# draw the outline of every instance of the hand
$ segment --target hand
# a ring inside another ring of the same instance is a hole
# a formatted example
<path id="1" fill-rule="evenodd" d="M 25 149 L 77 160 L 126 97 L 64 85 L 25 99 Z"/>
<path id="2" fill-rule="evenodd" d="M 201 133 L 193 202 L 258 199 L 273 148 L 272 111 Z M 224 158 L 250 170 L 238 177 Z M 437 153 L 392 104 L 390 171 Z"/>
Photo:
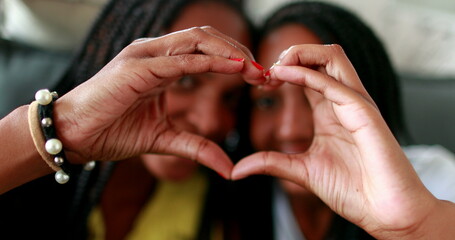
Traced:
<path id="1" fill-rule="evenodd" d="M 158 38 L 140 39 L 129 45 L 98 73 L 90 79 L 59 99 L 55 105 L 55 115 L 56 127 L 70 160 L 74 162 L 84 162 L 90 160 L 118 160 L 145 153 L 153 153 L 174 154 L 197 161 L 217 171 L 228 178 L 233 165 L 226 154 L 214 143 L 200 136 L 185 132 L 175 130 L 167 117 L 164 109 L 163 92 L 171 82 L 186 74 L 213 72 L 230 74 L 241 73 L 246 80 L 252 82 L 264 80 L 262 72 L 251 64 L 252 56 L 248 49 L 210 27 L 201 27 L 173 33 Z M 244 59 L 244 61 L 236 61 L 230 59 Z"/>
<path id="2" fill-rule="evenodd" d="M 243 159 L 234 167 L 232 174 L 234 180 L 254 174 L 267 174 L 290 180 L 305 187 L 316 194 L 333 210 L 340 215 L 363 228 L 375 237 L 401 236 L 416 229 L 436 206 L 437 201 L 424 187 L 387 126 L 375 104 L 364 88 L 354 69 L 339 45 L 299 45 L 291 48 L 283 54 L 280 60 L 270 71 L 270 84 L 275 87 L 277 82 L 287 82 L 303 86 L 312 107 L 315 126 L 315 136 L 308 152 L 293 155 L 274 152 L 259 152 Z"/>

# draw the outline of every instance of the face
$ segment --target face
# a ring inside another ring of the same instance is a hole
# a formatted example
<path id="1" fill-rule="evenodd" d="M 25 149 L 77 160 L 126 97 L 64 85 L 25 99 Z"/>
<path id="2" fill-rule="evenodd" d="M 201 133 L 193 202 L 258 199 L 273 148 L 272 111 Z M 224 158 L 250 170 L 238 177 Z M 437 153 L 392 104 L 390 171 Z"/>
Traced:
<path id="1" fill-rule="evenodd" d="M 212 73 L 185 76 L 171 85 L 165 94 L 167 113 L 175 128 L 200 135 L 219 143 L 223 141 L 227 134 L 233 129 L 236 118 L 234 112 L 245 84 L 239 74 L 228 75 Z M 209 25 L 249 47 L 250 46 L 248 28 L 246 24 L 234 10 L 220 3 L 206 2 L 200 2 L 188 6 L 168 31 L 172 32 L 196 26 Z M 142 156 L 145 165 L 151 173 L 159 179 L 172 180 L 183 180 L 192 175 L 199 165 L 190 160 L 174 156 L 150 155 Z"/>
<path id="2" fill-rule="evenodd" d="M 311 144 L 314 134 L 314 127 L 311 108 L 302 87 L 286 83 L 276 90 L 267 91 L 256 88 L 251 88 L 251 94 L 253 102 L 253 107 L 251 123 L 251 136 L 254 147 L 258 150 L 270 150 L 288 153 L 297 153 L 306 151 Z M 293 45 L 306 43 L 315 44 L 320 44 L 321 42 L 317 36 L 308 29 L 299 24 L 287 24 L 272 31 L 263 39 L 259 47 L 258 56 L 258 61 L 265 66 L 269 67 L 276 62 L 281 52 Z M 288 181 L 282 181 L 283 185 L 288 193 L 295 194 L 301 194 L 305 192 L 302 188 Z"/>

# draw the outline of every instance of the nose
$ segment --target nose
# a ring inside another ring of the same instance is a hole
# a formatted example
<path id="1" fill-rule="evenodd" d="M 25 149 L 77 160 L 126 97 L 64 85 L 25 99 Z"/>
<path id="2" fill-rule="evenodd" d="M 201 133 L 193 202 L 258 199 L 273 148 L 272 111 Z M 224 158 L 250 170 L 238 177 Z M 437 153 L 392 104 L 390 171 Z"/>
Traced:
<path id="1" fill-rule="evenodd" d="M 313 121 L 311 108 L 308 102 L 304 96 L 300 99 L 285 98 L 284 100 L 283 107 L 278 118 L 278 124 L 276 136 L 279 140 L 286 142 L 307 141 L 312 139 L 313 133 Z"/>
<path id="2" fill-rule="evenodd" d="M 189 120 L 197 129 L 197 133 L 214 141 L 221 141 L 229 130 L 226 129 L 230 120 L 226 114 L 222 104 L 220 100 L 213 94 L 202 94 L 197 97 L 195 102 L 193 103 L 192 110 L 189 114 Z"/>

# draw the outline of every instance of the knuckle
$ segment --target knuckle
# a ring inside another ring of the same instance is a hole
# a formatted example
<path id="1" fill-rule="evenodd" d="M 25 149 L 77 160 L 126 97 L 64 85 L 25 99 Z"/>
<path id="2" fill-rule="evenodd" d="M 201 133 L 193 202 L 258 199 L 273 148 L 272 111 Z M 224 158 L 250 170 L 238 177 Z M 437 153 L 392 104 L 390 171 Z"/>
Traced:
<path id="1" fill-rule="evenodd" d="M 140 38 L 133 40 L 132 44 L 134 44 L 142 42 L 148 40 L 149 38 L 142 37 L 144 38 Z"/>
<path id="2" fill-rule="evenodd" d="M 290 52 L 297 51 L 298 47 L 295 45 L 292 46 L 287 49 L 287 52 Z"/>
<path id="3" fill-rule="evenodd" d="M 177 55 L 176 57 L 176 61 L 177 61 L 179 65 L 184 66 L 190 65 L 195 62 L 195 61 L 197 57 L 192 54 L 185 54 L 181 55 Z"/>
<path id="4" fill-rule="evenodd" d="M 342 45 L 336 44 L 329 44 L 331 45 L 327 45 L 327 46 L 333 54 L 340 55 L 344 55 L 344 51 L 342 47 L 340 46 Z"/>
<path id="5" fill-rule="evenodd" d="M 137 67 L 139 63 L 137 59 L 133 58 L 122 58 L 117 61 L 117 62 L 118 63 L 113 66 L 121 71 L 129 72 L 132 69 L 138 68 Z"/>
<path id="6" fill-rule="evenodd" d="M 125 54 L 129 56 L 132 55 L 134 55 L 142 50 L 139 50 L 142 48 L 142 44 L 140 44 L 142 41 L 138 39 L 138 40 L 133 41 L 133 42 L 125 47 L 122 51 Z"/>
<path id="7" fill-rule="evenodd" d="M 192 156 L 192 160 L 198 162 L 199 162 L 199 158 L 202 153 L 206 151 L 206 150 L 209 146 L 210 145 L 210 141 L 206 139 L 201 139 L 197 147 L 197 149 L 194 156 Z"/>
<path id="8" fill-rule="evenodd" d="M 199 27 L 203 30 L 213 30 L 214 28 L 213 27 L 209 25 L 207 25 Z"/>
<path id="9" fill-rule="evenodd" d="M 289 55 L 290 56 L 291 56 L 297 53 L 298 49 L 298 47 L 294 45 L 295 46 L 292 46 L 282 52 L 281 53 L 278 59 L 281 60 L 285 58 L 285 57 Z"/>
<path id="10" fill-rule="evenodd" d="M 204 33 L 203 27 L 193 27 L 189 29 L 188 32 L 192 34 L 192 35 L 196 35 L 196 36 L 200 35 Z"/>

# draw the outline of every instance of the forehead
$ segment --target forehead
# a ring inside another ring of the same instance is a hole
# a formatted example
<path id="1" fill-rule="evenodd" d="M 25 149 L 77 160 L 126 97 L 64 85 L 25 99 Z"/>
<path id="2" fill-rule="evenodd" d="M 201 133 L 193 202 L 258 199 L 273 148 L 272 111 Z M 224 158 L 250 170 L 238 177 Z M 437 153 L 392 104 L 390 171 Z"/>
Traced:
<path id="1" fill-rule="evenodd" d="M 184 8 L 176 20 L 169 29 L 170 32 L 177 31 L 197 26 L 211 26 L 224 34 L 229 36 L 248 47 L 250 46 L 250 35 L 248 26 L 243 17 L 233 8 L 221 2 L 211 1 L 200 1 L 195 3 L 190 4 Z"/>
<path id="2" fill-rule="evenodd" d="M 185 7 L 169 29 L 170 32 L 177 31 L 197 26 L 211 26 L 226 35 L 238 41 L 244 45 L 250 48 L 250 35 L 247 23 L 235 9 L 221 2 L 213 1 L 200 1 L 190 4 Z M 226 91 L 239 88 L 245 85 L 240 74 L 230 74 L 230 75 L 214 73 L 206 73 L 193 76 L 203 81 L 205 87 L 209 87 L 213 89 L 226 90 Z"/>
<path id="3" fill-rule="evenodd" d="M 258 53 L 258 58 L 261 63 L 268 67 L 272 65 L 277 59 L 282 52 L 291 46 L 301 44 L 321 44 L 322 42 L 317 35 L 308 28 L 301 24 L 295 23 L 290 23 L 281 26 L 273 30 L 266 35 L 261 41 Z"/>

